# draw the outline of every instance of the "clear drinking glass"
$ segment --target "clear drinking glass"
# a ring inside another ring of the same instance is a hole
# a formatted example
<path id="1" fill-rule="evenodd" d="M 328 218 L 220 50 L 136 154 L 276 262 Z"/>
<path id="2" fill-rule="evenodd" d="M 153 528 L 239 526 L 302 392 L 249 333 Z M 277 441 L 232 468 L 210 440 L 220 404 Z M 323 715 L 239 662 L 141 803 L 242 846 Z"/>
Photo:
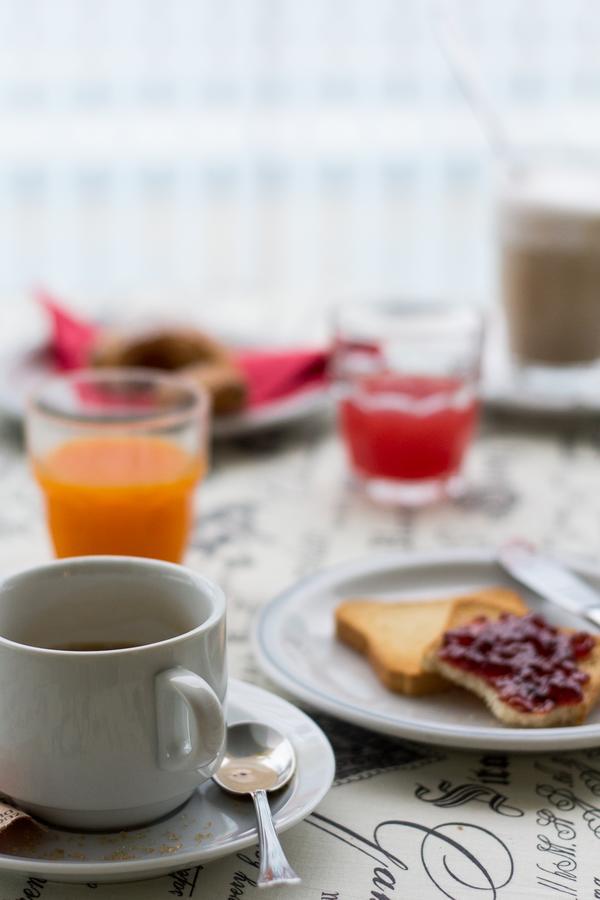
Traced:
<path id="1" fill-rule="evenodd" d="M 498 199 L 498 224 L 502 296 L 507 323 L 510 348 L 518 365 L 560 370 L 567 375 L 571 366 L 576 375 L 582 376 L 584 367 L 600 361 L 600 168 L 542 162 L 509 170 L 499 184 Z"/>
<path id="2" fill-rule="evenodd" d="M 393 300 L 373 303 L 353 303 L 340 306 L 334 315 L 333 374 L 337 385 L 339 426 L 353 473 L 370 497 L 378 502 L 414 506 L 459 493 L 462 487 L 461 468 L 476 425 L 483 327 L 482 312 L 471 306 Z"/>
<path id="3" fill-rule="evenodd" d="M 206 393 L 180 377 L 133 369 L 81 371 L 48 379 L 30 400 L 26 420 L 28 450 L 33 471 L 44 495 L 48 525 L 57 557 L 97 554 L 133 555 L 181 562 L 192 526 L 194 490 L 205 471 L 209 405 Z"/>

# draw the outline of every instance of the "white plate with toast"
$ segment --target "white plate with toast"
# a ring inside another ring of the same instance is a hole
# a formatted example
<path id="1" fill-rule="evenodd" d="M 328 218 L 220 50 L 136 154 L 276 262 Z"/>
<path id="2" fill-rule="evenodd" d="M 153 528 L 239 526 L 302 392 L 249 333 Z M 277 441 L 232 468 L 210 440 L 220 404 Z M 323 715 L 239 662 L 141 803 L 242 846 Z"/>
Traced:
<path id="1" fill-rule="evenodd" d="M 390 691 L 381 681 L 366 658 L 335 638 L 335 610 L 343 601 L 354 598 L 395 602 L 420 602 L 475 593 L 482 588 L 498 587 L 516 590 L 530 610 L 541 613 L 554 627 L 591 631 L 594 627 L 512 582 L 495 561 L 492 551 L 464 550 L 409 555 L 389 554 L 339 565 L 308 577 L 277 597 L 262 610 L 255 633 L 255 649 L 260 666 L 275 683 L 305 705 L 372 730 L 418 741 L 467 748 L 533 752 L 588 747 L 600 744 L 600 701 L 594 706 L 583 724 L 546 728 L 509 727 L 498 722 L 478 697 L 460 687 L 416 697 Z M 600 592 L 600 567 L 578 564 L 572 568 Z"/>

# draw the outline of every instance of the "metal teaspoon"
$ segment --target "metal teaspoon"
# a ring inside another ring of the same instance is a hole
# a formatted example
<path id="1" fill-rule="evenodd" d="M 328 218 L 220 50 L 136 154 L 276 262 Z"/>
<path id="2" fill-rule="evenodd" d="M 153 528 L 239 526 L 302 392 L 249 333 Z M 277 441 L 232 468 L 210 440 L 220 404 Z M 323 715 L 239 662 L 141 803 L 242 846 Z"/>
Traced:
<path id="1" fill-rule="evenodd" d="M 262 887 L 278 884 L 297 884 L 301 881 L 290 865 L 281 846 L 273 824 L 267 793 L 281 788 L 290 781 L 295 771 L 296 763 L 294 750 L 290 742 L 274 728 L 255 722 L 245 722 L 232 725 L 227 728 L 225 755 L 219 769 L 213 776 L 213 780 L 222 788 L 230 793 L 252 795 L 257 818 L 260 854 L 260 865 L 257 886 Z"/>

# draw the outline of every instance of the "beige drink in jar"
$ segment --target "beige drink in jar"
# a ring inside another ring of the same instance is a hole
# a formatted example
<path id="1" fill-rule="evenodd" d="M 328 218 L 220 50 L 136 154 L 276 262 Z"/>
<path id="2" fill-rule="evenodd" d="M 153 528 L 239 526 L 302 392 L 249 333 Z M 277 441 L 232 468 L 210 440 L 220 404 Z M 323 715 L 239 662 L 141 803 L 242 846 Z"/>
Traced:
<path id="1" fill-rule="evenodd" d="M 561 367 L 592 363 L 600 357 L 600 173 L 546 168 L 515 173 L 505 184 L 500 203 L 500 223 L 502 293 L 511 351 L 519 363 Z"/>

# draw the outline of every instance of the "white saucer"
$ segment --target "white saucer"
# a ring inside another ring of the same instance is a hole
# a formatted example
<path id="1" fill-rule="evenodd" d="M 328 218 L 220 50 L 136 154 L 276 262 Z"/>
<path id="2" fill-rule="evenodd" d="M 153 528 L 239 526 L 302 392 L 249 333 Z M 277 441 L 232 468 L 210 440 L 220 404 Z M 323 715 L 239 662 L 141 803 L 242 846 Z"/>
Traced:
<path id="1" fill-rule="evenodd" d="M 527 415 L 547 415 L 563 417 L 585 417 L 600 413 L 600 364 L 570 370 L 539 367 L 518 368 L 511 360 L 506 337 L 506 330 L 500 316 L 492 315 L 485 349 L 482 380 L 482 397 L 487 408 Z"/>
<path id="2" fill-rule="evenodd" d="M 520 729 L 501 726 L 477 697 L 459 689 L 424 697 L 410 697 L 392 693 L 381 684 L 364 658 L 336 640 L 334 633 L 334 608 L 344 599 L 355 597 L 394 599 L 460 594 L 479 585 L 515 585 L 498 567 L 491 552 L 481 550 L 407 555 L 387 555 L 340 565 L 311 576 L 286 591 L 262 610 L 255 634 L 255 650 L 262 669 L 275 682 L 306 705 L 375 731 L 424 742 L 468 748 L 520 751 L 541 751 L 596 746 L 600 743 L 600 703 L 582 726 L 547 729 Z M 529 606 L 540 610 L 552 623 L 583 629 L 591 626 L 519 588 Z M 600 568 L 576 567 L 600 592 Z"/>
<path id="3" fill-rule="evenodd" d="M 230 854 L 255 843 L 257 838 L 252 802 L 227 795 L 210 781 L 201 787 L 183 808 L 155 824 L 135 831 L 106 834 L 83 834 L 51 830 L 31 846 L 25 844 L 0 855 L 0 869 L 61 882 L 121 882 L 145 879 L 194 866 Z M 335 769 L 333 752 L 327 739 L 315 723 L 290 703 L 254 685 L 234 680 L 230 684 L 228 703 L 228 722 L 256 719 L 274 725 L 289 738 L 296 752 L 297 772 L 289 786 L 270 798 L 277 831 L 285 831 L 305 818 L 321 801 L 331 786 Z"/>
<path id="4" fill-rule="evenodd" d="M 234 415 L 214 418 L 212 422 L 212 437 L 219 440 L 238 438 L 293 425 L 328 409 L 331 403 L 330 394 L 327 385 L 318 385 Z M 22 350 L 0 362 L 0 414 L 19 422 L 24 416 L 27 397 L 42 380 L 55 372 L 51 358 L 47 351 L 38 346 L 27 351 Z"/>

